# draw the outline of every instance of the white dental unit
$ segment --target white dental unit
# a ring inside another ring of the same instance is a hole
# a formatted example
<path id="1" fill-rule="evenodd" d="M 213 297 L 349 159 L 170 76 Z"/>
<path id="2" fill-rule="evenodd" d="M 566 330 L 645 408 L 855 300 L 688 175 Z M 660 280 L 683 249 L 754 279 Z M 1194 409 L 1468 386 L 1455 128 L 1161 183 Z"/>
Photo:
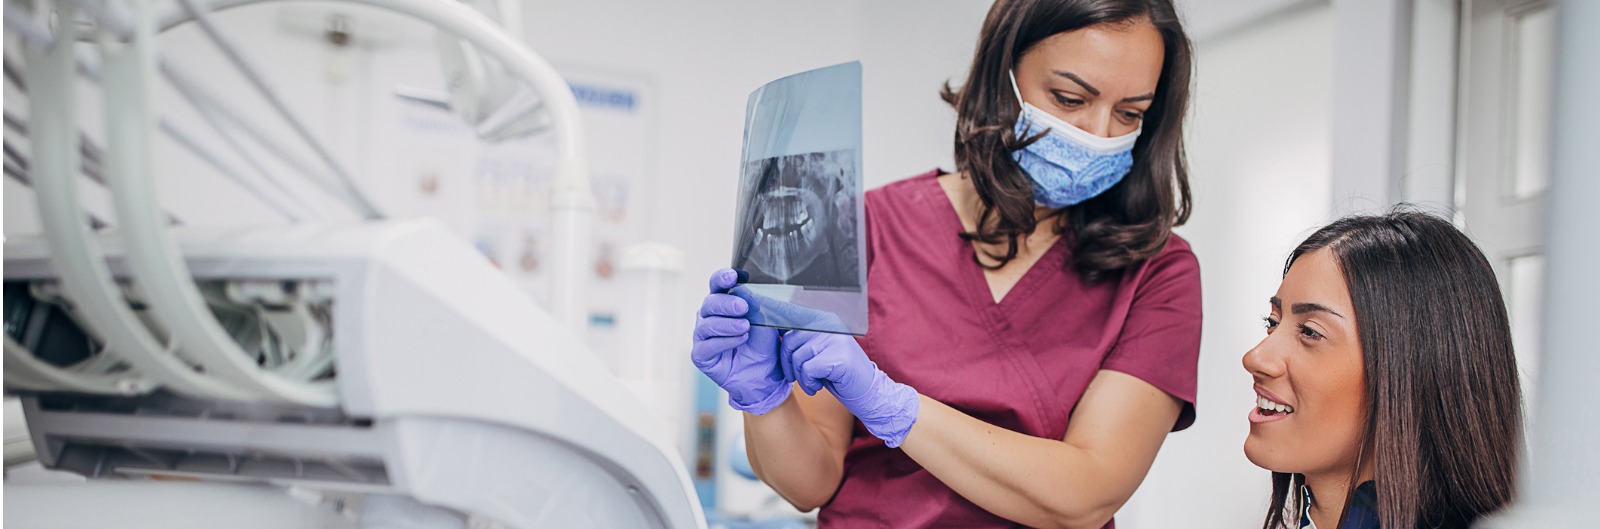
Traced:
<path id="1" fill-rule="evenodd" d="M 5 484 L 5 525 L 16 527 L 628 527 L 691 528 L 706 525 L 683 461 L 655 417 L 584 347 L 584 260 L 592 206 L 575 100 L 555 70 L 478 11 L 454 0 L 353 0 L 427 21 L 441 30 L 452 105 L 483 138 L 530 132 L 554 135 L 558 155 L 552 206 L 555 263 L 549 308 L 538 306 L 469 244 L 432 220 L 386 221 L 324 150 L 299 173 L 366 219 L 356 223 L 301 222 L 241 230 L 174 225 L 155 197 L 150 139 L 194 137 L 157 116 L 150 103 L 151 85 L 163 77 L 203 107 L 206 97 L 194 78 L 152 51 L 156 33 L 179 24 L 198 23 L 236 63 L 226 39 L 207 26 L 204 14 L 260 0 L 181 0 L 176 3 L 110 0 L 6 2 L 7 34 L 25 36 L 25 62 L 6 71 L 27 87 L 28 101 L 14 112 L 8 100 L 7 125 L 27 132 L 27 158 L 7 156 L 7 174 L 35 191 L 44 235 L 5 240 L 4 390 L 20 397 L 33 450 L 44 467 L 89 477 L 83 482 Z M 266 173 L 213 161 L 218 171 L 278 201 L 291 220 L 306 216 Z M 103 183 L 115 207 L 114 219 L 90 219 L 78 197 L 91 180 Z M 104 113 L 104 149 L 82 138 L 75 113 L 94 108 Z M 103 102 L 89 106 L 75 100 L 80 76 L 99 80 Z M 215 134 L 233 142 L 247 139 L 221 119 Z M 296 123 L 264 85 L 257 85 L 267 103 Z"/>

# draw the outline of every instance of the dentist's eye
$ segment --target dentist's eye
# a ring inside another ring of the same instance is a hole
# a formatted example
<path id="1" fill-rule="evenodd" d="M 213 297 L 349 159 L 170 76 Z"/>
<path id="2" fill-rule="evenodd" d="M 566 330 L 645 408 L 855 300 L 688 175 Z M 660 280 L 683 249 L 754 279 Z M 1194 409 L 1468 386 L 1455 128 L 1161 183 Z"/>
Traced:
<path id="1" fill-rule="evenodd" d="M 1123 120 L 1131 123 L 1141 121 L 1143 118 L 1143 114 L 1139 112 L 1129 111 L 1125 111 L 1121 113 Z"/>
<path id="2" fill-rule="evenodd" d="M 1279 326 L 1279 322 L 1270 316 L 1263 316 L 1262 319 L 1267 333 L 1270 334 Z"/>
<path id="3" fill-rule="evenodd" d="M 1069 107 L 1075 107 L 1083 105 L 1086 102 L 1082 99 L 1076 98 L 1064 93 L 1056 92 L 1052 92 L 1053 96 L 1059 104 Z"/>
<path id="4" fill-rule="evenodd" d="M 1298 327 L 1302 337 L 1309 340 L 1322 340 L 1325 336 L 1313 329 L 1301 323 Z"/>

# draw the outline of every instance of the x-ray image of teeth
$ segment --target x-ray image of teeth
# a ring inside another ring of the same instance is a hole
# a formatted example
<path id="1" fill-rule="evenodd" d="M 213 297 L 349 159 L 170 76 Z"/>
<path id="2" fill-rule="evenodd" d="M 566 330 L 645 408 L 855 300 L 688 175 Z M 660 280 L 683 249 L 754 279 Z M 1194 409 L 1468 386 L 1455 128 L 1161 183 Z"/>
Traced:
<path id="1" fill-rule="evenodd" d="M 861 65 L 854 61 L 790 75 L 757 88 L 748 98 L 735 218 L 735 233 L 731 266 L 748 274 L 746 281 L 728 292 L 749 302 L 747 318 L 752 325 L 858 335 L 868 331 L 868 313 L 862 173 L 861 94 Z"/>
<path id="2" fill-rule="evenodd" d="M 742 213 L 738 249 L 734 266 L 749 273 L 751 283 L 782 284 L 845 290 L 859 290 L 861 280 L 858 266 L 855 208 L 860 179 L 853 176 L 856 165 L 854 150 L 835 150 L 762 159 L 745 164 L 742 189 L 746 191 L 739 208 Z"/>

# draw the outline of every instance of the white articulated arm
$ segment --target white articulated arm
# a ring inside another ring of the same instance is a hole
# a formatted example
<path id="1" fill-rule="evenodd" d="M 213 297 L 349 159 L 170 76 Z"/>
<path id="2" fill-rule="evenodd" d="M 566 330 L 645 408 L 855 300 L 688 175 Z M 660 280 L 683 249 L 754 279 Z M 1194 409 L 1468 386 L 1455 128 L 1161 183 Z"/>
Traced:
<path id="1" fill-rule="evenodd" d="M 97 236 L 83 225 L 74 182 L 50 177 L 51 171 L 78 166 L 77 139 L 69 126 L 54 126 L 73 123 L 71 98 L 73 46 L 39 53 L 30 66 L 30 83 L 39 91 L 31 100 L 39 127 L 35 141 L 41 179 L 39 198 L 48 240 L 62 270 L 64 289 L 80 306 L 87 330 L 115 345 L 115 353 L 138 372 L 178 392 L 204 397 L 243 400 L 259 399 L 316 406 L 335 406 L 339 400 L 332 384 L 292 380 L 263 369 L 232 338 L 210 312 L 167 229 L 167 219 L 153 192 L 148 137 L 157 130 L 149 104 L 154 62 L 151 10 L 139 0 L 132 28 L 121 11 L 84 0 L 73 0 L 57 4 L 64 14 L 83 4 L 111 31 L 100 33 L 106 85 L 119 88 L 105 91 L 108 133 L 107 179 L 125 238 L 127 272 L 148 298 L 155 332 L 130 311 L 105 263 Z M 585 290 L 593 199 L 583 157 L 581 126 L 573 93 L 553 68 L 476 11 L 458 3 L 438 0 L 343 0 L 389 9 L 427 21 L 486 51 L 533 88 L 549 118 L 558 153 L 552 197 L 557 261 L 553 267 L 551 313 L 581 340 L 587 325 Z M 212 0 L 190 13 L 173 12 L 163 19 L 167 28 L 195 13 L 250 4 L 267 0 Z M 80 28 L 65 23 L 55 41 L 76 43 Z"/>
<path id="2" fill-rule="evenodd" d="M 42 50 L 30 45 L 26 78 L 32 90 L 29 98 L 36 190 L 42 227 L 65 291 L 92 334 L 103 337 L 129 365 L 151 379 L 177 392 L 205 398 L 249 399 L 258 396 L 201 375 L 170 353 L 129 308 L 106 263 L 96 235 L 90 231 L 78 199 L 76 172 L 80 162 L 73 100 L 74 88 L 74 45 L 78 24 L 60 24 L 55 46 Z M 58 20 L 73 20 L 73 4 L 61 4 Z"/>
<path id="3" fill-rule="evenodd" d="M 150 302 L 150 312 L 188 358 L 201 365 L 207 375 L 271 401 L 326 407 L 336 406 L 338 399 L 332 384 L 312 384 L 286 379 L 263 369 L 236 343 L 210 312 L 168 230 L 165 217 L 156 197 L 151 171 L 149 138 L 156 133 L 149 88 L 154 75 L 153 29 L 149 9 L 135 9 L 135 38 L 127 45 L 108 35 L 102 35 L 101 47 L 106 84 L 118 89 L 106 90 L 107 162 L 106 175 L 124 237 L 128 271 Z"/>

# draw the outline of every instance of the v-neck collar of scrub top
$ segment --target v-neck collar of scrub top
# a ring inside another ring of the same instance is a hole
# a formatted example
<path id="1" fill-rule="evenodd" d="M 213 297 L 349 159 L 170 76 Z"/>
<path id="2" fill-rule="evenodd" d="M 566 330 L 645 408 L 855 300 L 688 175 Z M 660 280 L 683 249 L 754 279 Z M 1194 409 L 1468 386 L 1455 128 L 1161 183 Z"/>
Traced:
<path id="1" fill-rule="evenodd" d="M 998 310 L 1002 312 L 1010 312 L 1009 308 L 1020 304 L 1038 290 L 1035 286 L 1049 275 L 1049 271 L 1041 266 L 1063 266 L 1067 235 L 1063 234 L 1055 240 L 1001 299 L 995 300 L 983 267 L 978 263 L 976 249 L 965 238 L 959 239 L 958 250 L 960 257 L 966 264 L 963 268 L 964 281 L 976 307 L 987 310 Z M 943 198 L 946 205 L 945 221 L 958 233 L 967 233 L 954 205 L 937 177 L 928 179 L 938 196 Z"/>

